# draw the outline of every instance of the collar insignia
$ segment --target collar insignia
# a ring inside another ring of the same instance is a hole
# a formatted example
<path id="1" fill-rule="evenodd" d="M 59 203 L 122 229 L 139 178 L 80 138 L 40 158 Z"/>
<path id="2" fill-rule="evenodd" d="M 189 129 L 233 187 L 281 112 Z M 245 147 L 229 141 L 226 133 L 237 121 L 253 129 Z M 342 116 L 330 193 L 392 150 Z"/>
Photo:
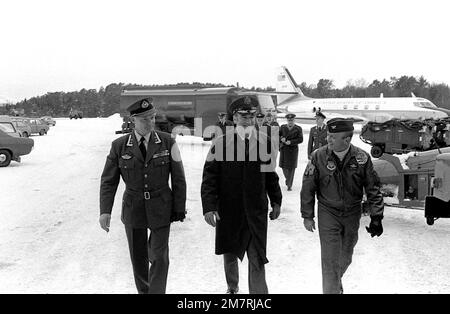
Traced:
<path id="1" fill-rule="evenodd" d="M 132 136 L 130 133 L 130 135 L 127 142 L 126 146 L 131 147 L 133 146 Z"/>
<path id="2" fill-rule="evenodd" d="M 154 132 L 155 140 L 155 144 L 160 144 L 162 142 L 158 134 L 156 133 L 158 132 Z"/>

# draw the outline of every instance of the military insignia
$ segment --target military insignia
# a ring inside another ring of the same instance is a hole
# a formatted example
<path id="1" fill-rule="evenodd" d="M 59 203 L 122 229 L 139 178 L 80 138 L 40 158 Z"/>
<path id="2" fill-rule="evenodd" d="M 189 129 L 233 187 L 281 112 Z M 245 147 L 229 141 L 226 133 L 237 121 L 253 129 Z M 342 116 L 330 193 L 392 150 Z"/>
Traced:
<path id="1" fill-rule="evenodd" d="M 149 107 L 150 104 L 145 100 L 143 102 L 142 100 L 141 107 L 141 108 L 145 109 Z"/>
<path id="2" fill-rule="evenodd" d="M 251 104 L 251 100 L 250 97 L 246 96 L 244 99 L 244 104 L 249 105 Z"/>
<path id="3" fill-rule="evenodd" d="M 336 165 L 334 161 L 330 160 L 328 160 L 327 165 L 327 169 L 331 171 L 334 171 L 336 169 Z"/>
<path id="4" fill-rule="evenodd" d="M 337 129 L 335 128 L 338 126 L 334 125 L 329 126 L 333 129 Z"/>
<path id="5" fill-rule="evenodd" d="M 160 138 L 156 132 L 154 132 L 155 138 L 155 144 L 160 144 L 162 142 Z"/>
<path id="6" fill-rule="evenodd" d="M 367 155 L 365 153 L 361 152 L 359 152 L 356 157 L 356 161 L 357 159 L 358 164 L 363 165 L 367 163 L 368 159 Z"/>
<path id="7" fill-rule="evenodd" d="M 132 147 L 133 145 L 132 136 L 130 135 L 129 137 L 126 145 L 129 147 Z"/>
<path id="8" fill-rule="evenodd" d="M 304 176 L 308 177 L 314 175 L 315 170 L 315 166 L 310 162 L 309 162 L 305 170 Z"/>
<path id="9" fill-rule="evenodd" d="M 353 170 L 356 170 L 358 167 L 356 164 L 352 163 L 350 165 L 349 163 L 349 167 Z"/>
<path id="10" fill-rule="evenodd" d="M 160 157 L 169 156 L 169 152 L 168 150 L 164 150 L 158 153 L 154 154 L 152 158 L 156 158 Z"/>
<path id="11" fill-rule="evenodd" d="M 123 155 L 120 157 L 125 160 L 128 160 L 132 158 L 134 156 L 127 154 Z"/>

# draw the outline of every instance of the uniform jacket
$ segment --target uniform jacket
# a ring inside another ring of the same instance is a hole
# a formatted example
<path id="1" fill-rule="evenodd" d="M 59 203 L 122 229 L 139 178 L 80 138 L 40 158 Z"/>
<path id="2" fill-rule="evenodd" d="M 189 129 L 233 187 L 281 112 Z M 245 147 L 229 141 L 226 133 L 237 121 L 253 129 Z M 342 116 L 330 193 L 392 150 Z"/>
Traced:
<path id="1" fill-rule="evenodd" d="M 371 209 L 371 216 L 382 216 L 384 207 L 383 199 L 380 189 L 380 182 L 377 173 L 374 171 L 372 162 L 368 153 L 350 144 L 350 148 L 342 163 L 342 170 L 338 170 L 339 158 L 325 145 L 312 153 L 311 159 L 307 166 L 303 177 L 303 181 L 301 193 L 301 213 L 303 218 L 314 218 L 314 211 L 315 197 L 316 195 L 319 203 L 319 210 L 326 210 L 338 216 L 347 216 L 361 211 L 361 205 L 364 189 L 367 196 L 367 200 Z"/>
<path id="2" fill-rule="evenodd" d="M 261 265 L 268 262 L 266 255 L 267 233 L 268 198 L 271 204 L 275 203 L 281 205 L 282 197 L 278 176 L 274 170 L 274 164 L 271 172 L 262 172 L 261 167 L 268 158 L 262 158 L 258 152 L 259 146 L 268 143 L 257 139 L 268 138 L 262 134 L 250 137 L 249 146 L 250 155 L 257 156 L 250 161 L 237 161 L 236 154 L 238 145 L 245 145 L 243 140 L 235 133 L 231 133 L 217 140 L 211 149 L 204 166 L 201 190 L 201 195 L 204 214 L 211 211 L 218 211 L 220 218 L 216 226 L 216 254 L 233 253 L 242 259 L 247 248 L 251 237 L 255 241 Z M 218 155 L 218 149 L 223 149 L 224 155 L 230 157 L 224 160 L 217 160 L 212 158 L 213 153 Z"/>
<path id="3" fill-rule="evenodd" d="M 308 145 L 308 157 L 310 157 L 312 152 L 317 149 L 325 145 L 327 145 L 327 129 L 326 125 L 322 125 L 324 126 L 320 129 L 316 126 L 312 127 L 310 131 Z"/>
<path id="4" fill-rule="evenodd" d="M 186 184 L 183 166 L 178 148 L 170 134 L 153 131 L 148 144 L 145 162 L 138 145 L 134 132 L 116 139 L 112 144 L 101 178 L 100 197 L 100 213 L 111 213 L 115 195 L 121 176 L 126 186 L 123 197 L 121 218 L 123 223 L 134 228 L 148 228 L 153 229 L 169 225 L 172 212 L 184 212 L 186 199 Z M 169 185 L 169 174 L 171 178 L 171 189 Z"/>
<path id="5" fill-rule="evenodd" d="M 302 129 L 299 125 L 294 125 L 290 131 L 286 123 L 280 127 L 279 135 L 280 141 L 280 157 L 279 164 L 280 168 L 292 169 L 297 167 L 298 153 L 298 144 L 303 143 L 303 136 Z M 281 140 L 283 137 L 291 142 L 289 146 L 281 142 Z"/>
<path id="6" fill-rule="evenodd" d="M 227 130 L 227 126 L 228 127 L 234 126 L 233 122 L 229 120 L 225 120 L 225 122 L 223 125 L 221 121 L 216 122 L 215 126 L 217 127 L 215 132 L 216 133 L 212 134 L 212 138 L 218 137 L 225 134 Z M 219 130 L 220 128 L 220 132 Z"/>

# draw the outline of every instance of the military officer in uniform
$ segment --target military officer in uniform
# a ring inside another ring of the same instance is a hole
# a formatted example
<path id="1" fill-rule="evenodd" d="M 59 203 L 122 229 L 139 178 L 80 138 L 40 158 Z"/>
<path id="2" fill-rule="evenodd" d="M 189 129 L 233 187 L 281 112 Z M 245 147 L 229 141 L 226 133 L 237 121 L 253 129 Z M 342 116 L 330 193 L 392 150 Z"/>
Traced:
<path id="1" fill-rule="evenodd" d="M 227 128 L 234 127 L 234 123 L 227 119 L 227 113 L 225 112 L 219 112 L 218 115 L 218 122 L 216 122 L 215 127 L 216 125 L 216 130 L 214 134 L 212 134 L 212 138 L 216 138 L 226 133 L 227 132 Z"/>
<path id="2" fill-rule="evenodd" d="M 322 146 L 327 145 L 327 131 L 326 126 L 324 123 L 324 119 L 325 121 L 326 117 L 321 111 L 317 111 L 316 114 L 316 123 L 317 125 L 311 128 L 308 143 L 308 159 L 312 158 L 311 157 L 311 153 L 315 150 Z"/>
<path id="3" fill-rule="evenodd" d="M 262 129 L 264 123 L 265 117 L 266 116 L 262 113 L 258 113 L 256 116 L 256 128 L 260 130 Z"/>
<path id="4" fill-rule="evenodd" d="M 256 131 L 254 127 L 255 117 L 258 101 L 255 97 L 246 96 L 236 99 L 230 106 L 237 124 L 235 133 L 228 133 L 215 141 L 209 153 L 204 166 L 201 193 L 204 217 L 206 222 L 216 229 L 216 243 L 215 254 L 224 255 L 224 264 L 225 276 L 228 287 L 227 293 L 233 294 L 239 291 L 239 279 L 238 258 L 242 260 L 245 253 L 247 253 L 249 269 L 249 293 L 254 294 L 267 294 L 268 290 L 265 275 L 265 265 L 268 261 L 266 256 L 267 234 L 268 197 L 273 210 L 269 215 L 272 220 L 279 217 L 282 196 L 274 166 L 270 168 L 265 168 L 266 162 L 261 156 L 261 145 L 269 145 L 266 133 Z"/>
<path id="5" fill-rule="evenodd" d="M 174 139 L 167 133 L 155 131 L 154 127 L 156 110 L 153 106 L 151 97 L 136 102 L 127 109 L 135 126 L 132 132 L 113 141 L 101 178 L 100 197 L 100 225 L 105 231 L 109 231 L 111 215 L 115 195 L 121 176 L 126 186 L 123 198 L 121 219 L 125 226 L 135 281 L 138 293 L 143 294 L 155 293 L 160 294 L 165 293 L 169 263 L 169 250 L 168 246 L 170 227 L 171 222 L 185 220 L 186 187 L 185 176 L 180 154 Z M 171 180 L 171 187 L 169 187 L 169 176 Z M 150 228 L 150 237 L 147 236 Z"/>
<path id="6" fill-rule="evenodd" d="M 286 115 L 286 118 L 288 123 L 281 126 L 279 131 L 280 145 L 280 156 L 279 165 L 282 169 L 285 177 L 285 182 L 288 192 L 292 190 L 293 181 L 298 159 L 298 144 L 303 143 L 303 137 L 302 128 L 295 124 L 295 119 L 296 115 L 291 113 Z"/>
<path id="7" fill-rule="evenodd" d="M 266 122 L 263 124 L 272 127 L 279 127 L 279 123 L 276 120 L 276 115 L 275 117 L 272 113 L 268 112 L 266 115 Z"/>
<path id="8" fill-rule="evenodd" d="M 317 195 L 318 203 L 318 224 L 321 249 L 323 293 L 334 294 L 343 293 L 342 277 L 351 263 L 354 248 L 357 242 L 361 215 L 361 206 L 364 190 L 371 210 L 371 224 L 366 228 L 372 237 L 379 236 L 383 233 L 382 223 L 384 206 L 383 199 L 380 189 L 380 182 L 368 153 L 350 144 L 353 133 L 353 120 L 336 118 L 329 121 L 327 125 L 328 131 L 328 145 L 314 151 L 304 173 L 301 195 L 301 214 L 304 220 L 304 226 L 309 232 L 315 230 L 314 211 L 315 199 Z"/>

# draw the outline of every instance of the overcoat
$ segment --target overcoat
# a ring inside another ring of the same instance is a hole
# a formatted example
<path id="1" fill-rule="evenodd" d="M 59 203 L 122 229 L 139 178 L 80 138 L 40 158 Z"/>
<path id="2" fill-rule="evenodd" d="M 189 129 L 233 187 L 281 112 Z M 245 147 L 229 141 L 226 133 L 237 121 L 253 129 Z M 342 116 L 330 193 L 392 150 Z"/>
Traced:
<path id="1" fill-rule="evenodd" d="M 301 126 L 295 125 L 290 130 L 286 124 L 285 124 L 280 127 L 279 135 L 280 141 L 280 154 L 279 167 L 281 168 L 292 169 L 297 167 L 298 157 L 298 144 L 303 143 L 303 135 Z M 283 137 L 291 143 L 288 145 L 282 143 L 281 140 Z"/>
<path id="2" fill-rule="evenodd" d="M 216 235 L 215 254 L 233 253 L 242 260 L 251 238 L 255 242 L 259 257 L 259 261 L 262 265 L 268 262 L 266 255 L 267 233 L 268 197 L 272 205 L 275 203 L 281 205 L 282 197 L 278 176 L 275 171 L 275 160 L 272 167 L 264 168 L 271 161 L 260 153 L 260 146 L 270 144 L 266 135 L 259 131 L 257 135 L 252 135 L 248 141 L 246 158 L 241 158 L 240 153 L 243 146 L 245 149 L 245 142 L 235 133 L 229 133 L 219 138 L 214 143 L 209 153 L 203 169 L 203 179 L 201 187 L 201 195 L 204 214 L 211 211 L 218 211 L 220 218 L 216 226 Z M 270 147 L 266 151 L 270 154 Z"/>

